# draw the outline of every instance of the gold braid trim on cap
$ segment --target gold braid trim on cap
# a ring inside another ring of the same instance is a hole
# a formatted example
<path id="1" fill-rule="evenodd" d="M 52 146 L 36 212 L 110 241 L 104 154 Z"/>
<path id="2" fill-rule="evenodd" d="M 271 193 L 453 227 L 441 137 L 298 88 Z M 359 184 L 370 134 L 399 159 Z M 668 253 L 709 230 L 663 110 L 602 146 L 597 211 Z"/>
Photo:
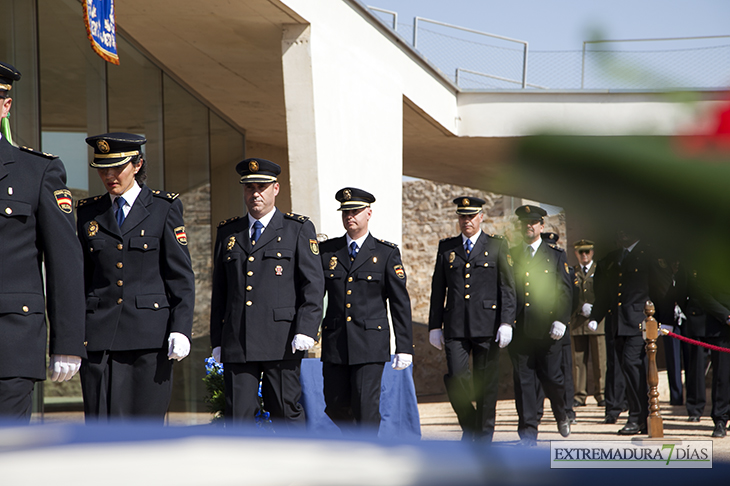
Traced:
<path id="1" fill-rule="evenodd" d="M 134 151 L 130 152 L 111 153 L 107 154 L 94 154 L 94 159 L 101 159 L 118 158 L 135 156 L 141 153 L 138 151 Z"/>

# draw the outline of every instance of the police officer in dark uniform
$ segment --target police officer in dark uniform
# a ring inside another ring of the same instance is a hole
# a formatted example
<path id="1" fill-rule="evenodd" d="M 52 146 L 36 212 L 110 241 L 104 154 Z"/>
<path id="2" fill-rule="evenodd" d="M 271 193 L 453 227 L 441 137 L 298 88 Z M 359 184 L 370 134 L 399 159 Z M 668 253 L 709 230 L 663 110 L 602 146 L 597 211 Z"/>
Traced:
<path id="1" fill-rule="evenodd" d="M 517 293 L 517 314 L 514 341 L 509 348 L 513 369 L 516 408 L 519 416 L 518 431 L 522 444 L 531 446 L 536 444 L 538 419 L 537 380 L 542 384 L 545 394 L 549 399 L 561 435 L 566 438 L 570 433 L 570 419 L 566 412 L 565 401 L 564 378 L 561 367 L 563 346 L 560 340 L 564 336 L 571 312 L 572 298 L 572 282 L 565 252 L 554 244 L 545 243 L 540 236 L 544 228 L 545 209 L 531 205 L 518 207 L 515 213 L 519 219 L 524 242 L 510 251 L 515 263 L 514 269 Z"/>
<path id="2" fill-rule="evenodd" d="M 488 235 L 481 230 L 483 199 L 463 196 L 455 199 L 461 235 L 440 241 L 432 281 L 429 318 L 429 340 L 438 350 L 445 346 L 448 372 L 444 379 L 449 398 L 463 432 L 462 439 L 491 441 L 494 433 L 499 371 L 499 349 L 507 346 L 512 339 L 516 305 L 515 286 L 507 242 L 502 236 Z M 473 357 L 473 373 L 469 369 L 469 354 Z M 476 402 L 476 410 L 472 404 L 472 394 Z"/>
<path id="3" fill-rule="evenodd" d="M 321 243 L 321 258 L 328 300 L 326 313 L 322 326 L 322 357 L 326 413 L 340 428 L 358 426 L 366 432 L 377 433 L 381 417 L 379 412 L 381 383 L 384 364 L 391 360 L 390 331 L 387 309 L 389 304 L 395 338 L 395 356 L 392 367 L 398 371 L 406 368 L 412 363 L 412 339 L 410 299 L 406 287 L 406 276 L 397 245 L 373 238 L 368 229 L 375 197 L 364 190 L 348 187 L 337 192 L 335 198 L 341 204 L 339 209 L 346 232 L 344 236 Z"/>
<path id="4" fill-rule="evenodd" d="M 647 430 L 648 404 L 646 373 L 647 361 L 641 325 L 645 318 L 644 309 L 646 301 L 651 300 L 655 304 L 657 321 L 661 323 L 673 322 L 674 303 L 666 305 L 672 281 L 672 272 L 667 262 L 655 255 L 652 248 L 627 231 L 620 230 L 616 235 L 620 248 L 610 253 L 598 264 L 595 275 L 596 299 L 589 318 L 589 326 L 594 327 L 605 317 L 607 341 L 610 333 L 626 383 L 626 396 L 629 408 L 629 417 L 627 423 L 618 433 L 622 435 L 644 434 Z"/>
<path id="5" fill-rule="evenodd" d="M 62 162 L 54 156 L 24 148 L 18 149 L 4 135 L 0 140 L 0 253 L 2 260 L 0 267 L 0 419 L 29 422 L 32 409 L 32 393 L 35 382 L 46 379 L 46 308 L 50 327 L 49 351 L 51 356 L 52 381 L 69 381 L 79 369 L 81 358 L 87 356 L 84 347 L 82 253 L 75 236 L 72 197 L 66 186 L 66 173 Z M 20 80 L 21 74 L 11 65 L 0 62 L 0 114 L 3 120 L 9 116 L 12 100 L 9 96 L 13 82 Z M 45 289 L 42 263 L 45 267 Z"/>
<path id="6" fill-rule="evenodd" d="M 78 201 L 78 237 L 83 247 L 86 296 L 86 334 L 88 357 L 83 363 L 81 373 L 86 419 L 141 417 L 162 422 L 167 411 L 172 391 L 172 360 L 181 360 L 189 353 L 193 316 L 195 285 L 183 219 L 183 207 L 177 195 L 150 189 L 145 184 L 146 163 L 140 149 L 146 141 L 144 137 L 127 133 L 108 133 L 87 138 L 86 142 L 95 150 L 90 166 L 96 168 L 108 194 Z"/>
<path id="7" fill-rule="evenodd" d="M 299 402 L 301 396 L 300 369 L 304 351 L 314 346 L 322 314 L 324 282 L 315 227 L 307 217 L 291 213 L 284 214 L 275 207 L 275 199 L 279 192 L 277 177 L 282 169 L 276 164 L 265 159 L 249 158 L 239 163 L 236 168 L 241 177 L 248 214 L 223 221 L 218 227 L 214 256 L 211 311 L 211 342 L 215 360 L 224 364 L 224 373 L 226 404 L 225 416 L 228 423 L 254 424 L 255 415 L 259 407 L 258 388 L 261 377 L 263 406 L 270 413 L 275 428 L 305 427 L 304 409 Z"/>

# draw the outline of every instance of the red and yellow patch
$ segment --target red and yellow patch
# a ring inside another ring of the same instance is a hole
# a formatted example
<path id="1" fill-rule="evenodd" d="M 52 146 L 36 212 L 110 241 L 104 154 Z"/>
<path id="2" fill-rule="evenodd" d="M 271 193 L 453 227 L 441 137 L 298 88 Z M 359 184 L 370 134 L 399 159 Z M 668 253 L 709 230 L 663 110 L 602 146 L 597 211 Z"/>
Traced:
<path id="1" fill-rule="evenodd" d="M 316 239 L 310 239 L 309 242 L 311 252 L 315 255 L 319 255 L 319 251 L 318 242 Z"/>
<path id="2" fill-rule="evenodd" d="M 72 196 L 71 192 L 67 189 L 62 189 L 53 192 L 55 199 L 56 197 L 57 204 L 60 210 L 65 213 L 70 214 L 73 209 L 73 203 Z"/>
<path id="3" fill-rule="evenodd" d="M 183 245 L 187 245 L 187 237 L 184 226 L 181 226 L 174 229 L 175 235 L 179 244 Z"/>
<path id="4" fill-rule="evenodd" d="M 405 278 L 405 271 L 402 265 L 399 264 L 394 266 L 394 270 L 398 278 L 403 279 Z"/>

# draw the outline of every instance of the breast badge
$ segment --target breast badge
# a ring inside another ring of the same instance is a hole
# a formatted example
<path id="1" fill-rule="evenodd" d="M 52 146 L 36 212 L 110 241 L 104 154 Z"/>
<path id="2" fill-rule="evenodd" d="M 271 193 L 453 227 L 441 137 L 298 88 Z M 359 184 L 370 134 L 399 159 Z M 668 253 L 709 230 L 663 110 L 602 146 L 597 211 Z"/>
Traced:
<path id="1" fill-rule="evenodd" d="M 187 244 L 187 238 L 185 228 L 184 226 L 179 226 L 181 227 L 176 227 L 174 230 L 177 240 L 181 245 L 186 246 Z"/>
<path id="2" fill-rule="evenodd" d="M 72 196 L 71 192 L 67 189 L 62 189 L 53 192 L 56 199 L 59 209 L 63 212 L 69 214 L 72 212 L 73 206 L 72 200 Z"/>
<path id="3" fill-rule="evenodd" d="M 405 278 L 405 271 L 402 265 L 399 264 L 394 266 L 394 270 L 398 278 L 403 279 Z"/>
<path id="4" fill-rule="evenodd" d="M 236 240 L 235 236 L 231 236 L 228 241 L 226 247 L 226 248 L 228 251 L 232 250 L 236 242 Z"/>
<path id="5" fill-rule="evenodd" d="M 93 219 L 89 224 L 89 225 L 87 229 L 87 233 L 88 237 L 94 237 L 98 232 L 99 227 L 97 222 Z"/>
<path id="6" fill-rule="evenodd" d="M 449 257 L 449 263 L 453 263 L 455 259 L 455 252 L 450 252 Z"/>
<path id="7" fill-rule="evenodd" d="M 336 267 L 338 263 L 338 260 L 336 256 L 332 256 L 329 262 L 329 268 L 330 270 L 334 270 Z"/>
<path id="8" fill-rule="evenodd" d="M 275 275 L 278 276 L 282 276 L 283 274 L 283 268 L 281 265 L 277 265 L 276 267 L 275 265 Z"/>

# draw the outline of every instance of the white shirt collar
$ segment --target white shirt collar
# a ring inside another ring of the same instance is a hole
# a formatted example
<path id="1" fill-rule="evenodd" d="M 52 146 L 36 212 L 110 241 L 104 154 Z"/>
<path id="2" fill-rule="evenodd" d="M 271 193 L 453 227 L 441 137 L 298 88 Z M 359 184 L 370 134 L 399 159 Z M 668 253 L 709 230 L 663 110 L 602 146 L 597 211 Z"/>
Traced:
<path id="1" fill-rule="evenodd" d="M 125 192 L 120 196 L 124 198 L 125 202 L 124 206 L 122 208 L 126 217 L 131 209 L 132 206 L 141 192 L 141 188 L 135 179 L 131 187 Z M 119 196 L 111 195 L 112 201 L 113 205 Z"/>
<path id="2" fill-rule="evenodd" d="M 361 237 L 356 240 L 353 240 L 346 232 L 347 247 L 349 248 L 350 244 L 351 246 L 352 241 L 355 241 L 359 250 L 360 249 L 362 248 L 365 240 L 368 237 L 369 233 L 368 231 L 364 236 Z"/>
<path id="3" fill-rule="evenodd" d="M 537 251 L 542 242 L 542 238 L 538 238 L 535 242 L 531 244 L 527 244 L 523 242 L 524 246 L 525 251 L 529 245 L 533 248 L 533 254 L 536 254 Z"/>
<path id="4" fill-rule="evenodd" d="M 466 241 L 467 239 L 471 240 L 472 244 L 472 248 L 475 245 L 482 232 L 481 228 L 479 230 L 476 234 L 469 238 L 465 237 L 467 236 L 462 233 L 461 235 L 462 237 L 462 246 Z"/>
<path id="5" fill-rule="evenodd" d="M 593 263 L 592 259 L 587 265 L 582 265 L 581 263 L 581 268 L 585 267 L 585 273 L 588 273 L 590 270 L 593 264 Z"/>
<path id="6" fill-rule="evenodd" d="M 259 220 L 263 226 L 262 232 L 266 228 L 275 214 L 276 209 L 274 206 L 270 212 L 260 218 Z M 253 232 L 253 225 L 256 220 L 250 213 L 248 213 L 249 230 Z"/>

